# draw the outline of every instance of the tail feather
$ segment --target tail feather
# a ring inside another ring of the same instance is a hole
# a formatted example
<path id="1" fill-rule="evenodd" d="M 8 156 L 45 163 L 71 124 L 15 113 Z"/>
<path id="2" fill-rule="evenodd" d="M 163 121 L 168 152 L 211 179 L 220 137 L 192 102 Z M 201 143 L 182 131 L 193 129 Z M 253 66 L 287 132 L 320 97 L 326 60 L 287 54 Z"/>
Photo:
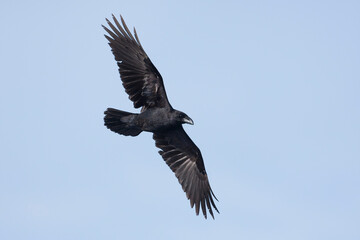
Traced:
<path id="1" fill-rule="evenodd" d="M 105 114 L 104 121 L 104 125 L 109 129 L 114 132 L 127 136 L 135 136 L 139 135 L 142 131 L 136 124 L 135 121 L 134 121 L 138 114 L 135 114 L 115 109 L 111 108 L 109 108 L 103 113 Z"/>

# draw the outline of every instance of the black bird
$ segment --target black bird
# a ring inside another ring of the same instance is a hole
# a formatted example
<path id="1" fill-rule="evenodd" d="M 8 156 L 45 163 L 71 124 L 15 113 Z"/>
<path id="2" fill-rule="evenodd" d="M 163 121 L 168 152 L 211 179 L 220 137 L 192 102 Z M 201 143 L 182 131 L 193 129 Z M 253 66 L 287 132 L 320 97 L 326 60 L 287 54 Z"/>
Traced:
<path id="1" fill-rule="evenodd" d="M 106 20 L 111 30 L 104 26 L 102 26 L 110 36 L 105 35 L 117 62 L 123 86 L 130 99 L 133 103 L 135 108 L 142 108 L 139 114 L 127 112 L 111 108 L 106 109 L 104 119 L 106 127 L 112 131 L 127 136 L 137 136 L 143 131 L 152 132 L 155 145 L 161 149 L 160 154 L 167 164 L 175 174 L 187 197 L 190 201 L 191 207 L 195 206 L 197 216 L 201 207 L 204 217 L 207 218 L 206 206 L 213 219 L 214 218 L 212 207 L 219 213 L 214 202 L 213 197 L 217 200 L 210 186 L 200 150 L 193 142 L 183 129 L 182 124 L 187 123 L 193 125 L 192 119 L 183 112 L 173 109 L 167 98 L 162 77 L 145 52 L 134 29 L 135 39 L 132 35 L 121 16 L 122 26 L 112 14 L 115 25 L 107 19 Z"/>

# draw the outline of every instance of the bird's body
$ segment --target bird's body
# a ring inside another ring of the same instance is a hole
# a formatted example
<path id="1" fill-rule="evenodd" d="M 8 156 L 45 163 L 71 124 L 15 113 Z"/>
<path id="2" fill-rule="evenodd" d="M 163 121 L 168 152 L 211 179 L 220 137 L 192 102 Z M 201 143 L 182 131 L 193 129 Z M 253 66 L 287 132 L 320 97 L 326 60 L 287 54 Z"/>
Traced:
<path id="1" fill-rule="evenodd" d="M 185 120 L 183 120 L 177 116 L 185 114 L 181 112 L 173 109 L 169 110 L 165 108 L 151 108 L 144 111 L 138 114 L 125 112 L 115 109 L 109 108 L 106 112 L 105 122 L 109 129 L 116 131 L 116 126 L 119 126 L 118 121 L 120 121 L 127 124 L 123 128 L 133 129 L 137 129 L 143 131 L 155 133 L 160 133 L 172 128 L 179 126 L 184 122 L 181 121 L 188 121 L 191 125 L 192 121 L 188 116 Z M 129 135 L 136 136 L 136 135 L 129 134 Z M 126 133 L 122 135 L 127 135 Z"/>
<path id="2" fill-rule="evenodd" d="M 169 110 L 165 108 L 152 108 L 146 110 L 138 115 L 137 119 L 138 123 L 143 127 L 141 128 L 145 131 L 152 132 L 159 132 L 167 130 L 167 129 L 175 126 L 181 124 L 176 119 L 176 110 L 170 109 L 172 110 Z"/>
<path id="3" fill-rule="evenodd" d="M 167 164 L 175 174 L 186 193 L 192 208 L 195 204 L 196 214 L 199 214 L 200 206 L 206 219 L 206 207 L 213 218 L 212 206 L 218 212 L 213 200 L 213 196 L 216 199 L 210 187 L 202 157 L 200 151 L 183 129 L 182 124 L 186 123 L 193 124 L 193 120 L 184 113 L 173 108 L 170 104 L 167 98 L 162 78 L 160 74 L 146 54 L 142 47 L 135 31 L 135 38 L 134 39 L 121 16 L 122 26 L 113 15 L 116 28 L 111 22 L 107 20 L 111 30 L 103 26 L 110 36 L 105 35 L 108 41 L 117 62 L 122 82 L 126 92 L 129 94 L 129 99 L 133 101 L 135 109 L 141 107 L 141 113 L 131 113 L 111 108 L 106 109 L 104 119 L 106 127 L 115 132 L 127 136 L 137 136 L 143 131 L 149 132 L 153 133 L 153 138 L 157 147 L 161 149 L 159 152 Z"/>

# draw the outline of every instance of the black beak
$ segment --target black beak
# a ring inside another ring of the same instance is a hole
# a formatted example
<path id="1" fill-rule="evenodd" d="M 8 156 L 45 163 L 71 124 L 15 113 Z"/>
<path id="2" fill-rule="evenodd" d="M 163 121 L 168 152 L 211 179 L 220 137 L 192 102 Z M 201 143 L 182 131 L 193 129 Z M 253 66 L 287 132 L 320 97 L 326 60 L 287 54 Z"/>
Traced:
<path id="1" fill-rule="evenodd" d="M 190 117 L 186 116 L 186 117 L 182 119 L 183 123 L 187 123 L 191 125 L 194 125 L 194 123 L 192 119 Z"/>

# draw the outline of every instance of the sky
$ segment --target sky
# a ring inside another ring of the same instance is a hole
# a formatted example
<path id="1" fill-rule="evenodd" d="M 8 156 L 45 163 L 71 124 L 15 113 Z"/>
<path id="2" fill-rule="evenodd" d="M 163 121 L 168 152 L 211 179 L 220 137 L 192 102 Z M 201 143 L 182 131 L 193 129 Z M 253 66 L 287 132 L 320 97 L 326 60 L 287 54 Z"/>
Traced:
<path id="1" fill-rule="evenodd" d="M 279 240 L 360 239 L 360 12 L 360 1 L 101 1 L 4 1 L 0 8 L 0 117 L 0 239 L 12 240 L 131 239 L 274 239 Z M 217 205 L 220 212 L 214 220 L 196 216 L 173 173 L 158 154 L 150 133 L 143 133 L 136 138 L 120 136 L 103 127 L 103 112 L 108 106 L 136 113 L 121 84 L 116 63 L 105 38 L 102 26 L 113 12 L 118 17 L 121 13 L 130 29 L 135 26 L 144 49 L 162 75 L 170 102 L 174 108 L 184 111 L 194 120 L 195 126 L 185 125 L 185 130 L 201 150 L 212 188 L 219 201 Z"/>

